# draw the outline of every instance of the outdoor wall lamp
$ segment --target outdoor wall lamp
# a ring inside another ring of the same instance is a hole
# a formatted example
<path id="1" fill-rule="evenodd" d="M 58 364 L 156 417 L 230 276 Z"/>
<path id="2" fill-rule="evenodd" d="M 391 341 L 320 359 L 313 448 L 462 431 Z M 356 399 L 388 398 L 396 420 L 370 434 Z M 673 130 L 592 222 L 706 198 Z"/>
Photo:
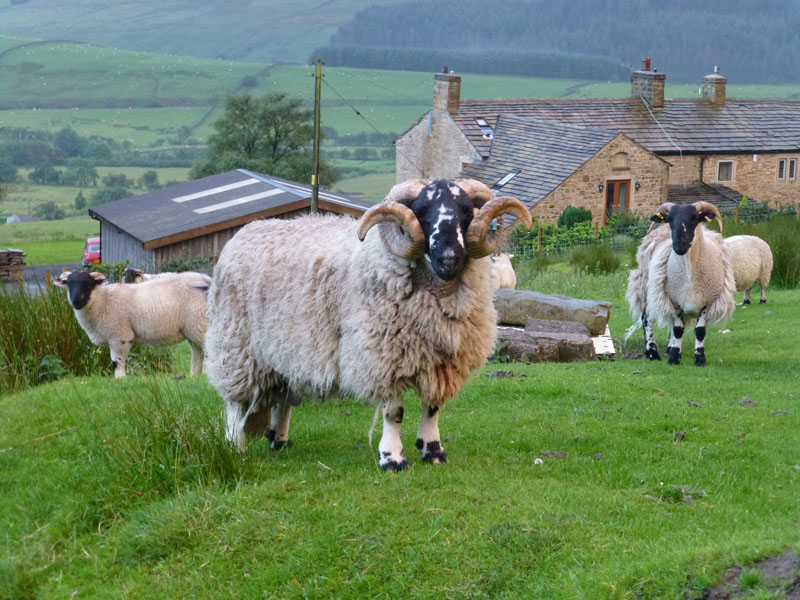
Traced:
<path id="1" fill-rule="evenodd" d="M 598 191 L 601 192 L 602 192 L 604 188 L 604 184 L 603 183 L 599 183 L 598 186 Z"/>
<path id="2" fill-rule="evenodd" d="M 639 190 L 641 185 L 639 181 L 636 181 L 635 184 L 635 190 L 637 191 Z"/>

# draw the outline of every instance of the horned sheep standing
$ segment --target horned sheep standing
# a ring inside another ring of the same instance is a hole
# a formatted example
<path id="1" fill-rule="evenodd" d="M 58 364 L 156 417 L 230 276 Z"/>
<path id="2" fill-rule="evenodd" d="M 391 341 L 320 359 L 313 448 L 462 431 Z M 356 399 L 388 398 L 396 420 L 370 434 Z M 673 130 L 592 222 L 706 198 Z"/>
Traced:
<path id="1" fill-rule="evenodd" d="M 125 363 L 132 344 L 155 345 L 168 345 L 187 340 L 191 348 L 191 375 L 200 374 L 203 366 L 203 345 L 208 322 L 206 315 L 207 300 L 206 295 L 211 281 L 209 276 L 191 272 L 176 274 L 172 277 L 156 279 L 136 285 L 120 284 L 109 284 L 103 274 L 98 272 L 89 273 L 80 271 L 67 274 L 54 280 L 54 284 L 67 289 L 68 299 L 79 323 L 94 345 L 109 347 L 117 379 L 126 375 Z"/>
<path id="2" fill-rule="evenodd" d="M 737 291 L 744 291 L 744 297 L 743 304 L 750 304 L 750 292 L 755 283 L 759 283 L 761 291 L 760 303 L 766 303 L 765 291 L 770 281 L 773 264 L 773 256 L 769 244 L 758 236 L 742 235 L 736 235 L 724 239 L 724 244 L 731 261 Z"/>
<path id="3" fill-rule="evenodd" d="M 438 427 L 438 410 L 458 392 L 468 375 L 485 363 L 495 344 L 496 319 L 488 273 L 491 266 L 488 257 L 501 244 L 500 232 L 489 231 L 492 219 L 508 212 L 531 228 L 531 216 L 522 203 L 510 197 L 495 198 L 490 189 L 475 180 L 409 181 L 394 187 L 383 202 L 369 209 L 358 222 L 347 217 L 310 215 L 293 220 L 263 220 L 246 225 L 226 244 L 215 267 L 208 306 L 209 326 L 206 338 L 207 374 L 225 402 L 227 436 L 243 450 L 247 425 L 270 411 L 268 437 L 274 449 L 286 445 L 293 399 L 305 395 L 326 396 L 339 393 L 382 404 L 383 431 L 379 446 L 379 465 L 391 472 L 408 468 L 399 432 L 404 414 L 402 391 L 415 390 L 423 400 L 416 443 L 422 460 L 433 463 L 447 462 Z"/>
<path id="4" fill-rule="evenodd" d="M 171 276 L 177 274 L 170 272 L 152 274 L 143 272 L 142 269 L 129 267 L 124 270 L 122 281 L 129 284 L 138 283 L 155 279 Z"/>
<path id="5" fill-rule="evenodd" d="M 721 232 L 722 226 L 721 214 L 713 204 L 706 202 L 681 205 L 664 203 L 651 218 L 654 223 L 667 223 L 670 227 L 659 227 L 646 235 L 637 252 L 638 268 L 630 273 L 626 298 L 634 320 L 641 320 L 645 339 L 645 356 L 652 360 L 660 360 L 653 332 L 653 321 L 662 326 L 671 325 L 668 353 L 668 364 L 680 364 L 682 339 L 685 328 L 695 323 L 695 341 L 694 364 L 700 367 L 706 365 L 705 340 L 707 324 L 722 324 L 729 319 L 735 307 L 733 296 L 735 285 L 731 263 L 723 245 L 721 234 L 707 229 L 700 223 L 717 219 Z"/>

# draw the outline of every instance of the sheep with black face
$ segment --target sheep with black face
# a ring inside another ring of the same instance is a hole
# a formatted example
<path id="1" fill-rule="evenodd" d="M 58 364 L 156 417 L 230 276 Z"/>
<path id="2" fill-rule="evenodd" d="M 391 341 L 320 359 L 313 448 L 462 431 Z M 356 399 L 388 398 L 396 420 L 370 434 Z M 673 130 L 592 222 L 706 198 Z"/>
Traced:
<path id="1" fill-rule="evenodd" d="M 732 267 L 720 234 L 707 229 L 702 223 L 716 219 L 721 231 L 722 225 L 721 215 L 715 206 L 707 202 L 698 203 L 681 205 L 664 203 L 651 218 L 654 223 L 667 223 L 670 227 L 659 227 L 645 236 L 637 252 L 638 269 L 631 271 L 626 296 L 633 318 L 641 321 L 644 330 L 646 358 L 660 360 L 652 328 L 654 320 L 661 326 L 671 326 L 668 354 L 668 364 L 680 364 L 682 339 L 685 328 L 695 324 L 695 341 L 694 364 L 700 366 L 706 365 L 705 346 L 706 324 L 721 325 L 729 319 L 735 307 L 733 295 L 735 287 Z"/>
<path id="2" fill-rule="evenodd" d="M 294 399 L 305 395 L 324 396 L 343 394 L 382 404 L 384 430 L 379 444 L 380 466 L 390 471 L 408 468 L 399 433 L 404 413 L 402 391 L 415 389 L 423 402 L 416 442 L 422 459 L 435 464 L 448 461 L 438 431 L 438 410 L 458 392 L 468 375 L 483 365 L 495 344 L 496 318 L 488 276 L 489 256 L 501 242 L 499 232 L 489 231 L 492 219 L 508 212 L 531 228 L 531 218 L 525 206 L 511 197 L 496 198 L 486 186 L 474 180 L 411 181 L 395 186 L 382 203 L 371 208 L 358 221 L 345 217 L 311 215 L 293 220 L 264 220 L 247 225 L 224 247 L 214 271 L 209 297 L 209 328 L 206 338 L 207 374 L 226 404 L 226 435 L 242 448 L 253 423 L 264 423 L 263 413 L 270 412 L 267 436 L 275 449 L 288 443 L 289 418 Z"/>

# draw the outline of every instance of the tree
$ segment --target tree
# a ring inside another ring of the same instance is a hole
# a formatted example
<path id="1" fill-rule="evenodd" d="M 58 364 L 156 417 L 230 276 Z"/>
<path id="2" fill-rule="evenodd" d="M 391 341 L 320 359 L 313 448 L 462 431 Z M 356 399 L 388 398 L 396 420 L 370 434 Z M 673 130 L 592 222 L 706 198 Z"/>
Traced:
<path id="1" fill-rule="evenodd" d="M 311 171 L 311 157 L 309 149 L 313 140 L 313 130 L 312 111 L 303 108 L 301 99 L 282 93 L 275 93 L 264 96 L 249 94 L 232 95 L 227 98 L 224 116 L 212 124 L 215 133 L 208 137 L 208 158 L 192 166 L 191 177 L 198 178 L 237 168 L 245 168 L 302 181 L 310 181 Z M 333 183 L 338 176 L 336 170 L 321 160 L 320 167 L 320 182 L 327 184 Z"/>
<path id="2" fill-rule="evenodd" d="M 153 190 L 158 189 L 160 185 L 158 181 L 158 173 L 154 170 L 148 170 L 143 173 L 141 177 L 141 184 L 145 189 L 149 190 Z"/>
<path id="3" fill-rule="evenodd" d="M 0 150 L 0 182 L 4 182 L 11 183 L 16 181 L 17 177 L 17 168 L 14 164 L 10 154 L 1 149 Z"/>
<path id="4" fill-rule="evenodd" d="M 89 205 L 94 206 L 118 200 L 132 195 L 128 189 L 115 187 L 103 188 L 98 190 L 93 193 Z"/>
<path id="5" fill-rule="evenodd" d="M 67 127 L 60 130 L 56 135 L 54 139 L 54 146 L 68 157 L 76 157 L 82 155 L 85 144 L 84 140 L 71 128 Z"/>
<path id="6" fill-rule="evenodd" d="M 43 185 L 59 185 L 61 182 L 61 171 L 53 167 L 53 165 L 48 162 L 43 162 L 28 174 L 28 178 L 31 182 Z"/>
<path id="7" fill-rule="evenodd" d="M 105 187 L 112 188 L 127 188 L 132 186 L 133 182 L 127 178 L 126 174 L 118 173 L 110 173 L 102 178 L 102 182 Z"/>
<path id="8" fill-rule="evenodd" d="M 86 208 L 87 203 L 86 199 L 81 191 L 79 191 L 74 200 L 74 205 L 77 210 L 81 211 Z"/>
<path id="9" fill-rule="evenodd" d="M 106 164 L 112 159 L 112 152 L 108 145 L 104 142 L 97 140 L 90 140 L 87 145 L 83 153 L 84 157 L 92 159 L 97 164 Z"/>
<path id="10" fill-rule="evenodd" d="M 92 165 L 90 161 L 84 158 L 72 158 L 67 162 L 65 174 L 63 174 L 62 181 L 65 185 L 75 185 L 81 187 L 95 186 L 98 178 L 98 174 L 96 168 Z"/>
<path id="11" fill-rule="evenodd" d="M 65 216 L 64 210 L 57 206 L 54 201 L 47 201 L 37 206 L 34 211 L 35 215 L 42 220 L 59 220 L 64 218 Z"/>

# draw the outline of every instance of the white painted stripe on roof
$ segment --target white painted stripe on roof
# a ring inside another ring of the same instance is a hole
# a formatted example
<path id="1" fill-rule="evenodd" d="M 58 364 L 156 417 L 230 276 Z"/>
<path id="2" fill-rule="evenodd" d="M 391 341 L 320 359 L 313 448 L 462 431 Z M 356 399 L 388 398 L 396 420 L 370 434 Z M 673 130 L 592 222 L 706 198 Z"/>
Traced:
<path id="1" fill-rule="evenodd" d="M 216 194 L 261 182 L 256 179 L 251 178 L 245 180 L 222 186 L 183 196 L 172 198 L 172 202 L 181 203 Z"/>
<path id="2" fill-rule="evenodd" d="M 219 210 L 253 201 L 267 197 L 287 193 L 283 190 L 275 188 L 267 191 L 216 204 L 196 209 L 192 211 L 198 214 L 202 214 Z"/>
<path id="3" fill-rule="evenodd" d="M 353 203 L 342 197 L 327 192 L 319 191 L 319 197 L 332 201 L 336 203 L 348 206 L 362 210 L 366 210 L 367 208 L 361 205 Z M 311 195 L 312 190 L 306 187 L 284 183 L 288 187 L 290 187 Z"/>

